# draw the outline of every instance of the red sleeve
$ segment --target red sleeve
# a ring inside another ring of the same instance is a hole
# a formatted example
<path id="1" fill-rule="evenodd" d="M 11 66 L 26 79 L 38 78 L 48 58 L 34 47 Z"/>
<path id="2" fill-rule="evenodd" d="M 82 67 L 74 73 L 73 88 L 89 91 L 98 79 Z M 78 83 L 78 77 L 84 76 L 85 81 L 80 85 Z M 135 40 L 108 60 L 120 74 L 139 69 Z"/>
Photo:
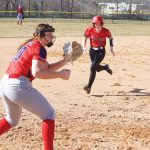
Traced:
<path id="1" fill-rule="evenodd" d="M 46 62 L 47 56 L 47 52 L 45 48 L 41 46 L 39 47 L 38 47 L 33 56 L 33 59 L 38 60 L 44 62 Z"/>
<path id="2" fill-rule="evenodd" d="M 23 10 L 23 8 L 21 8 L 22 13 L 24 13 Z"/>
<path id="3" fill-rule="evenodd" d="M 111 33 L 107 28 L 106 30 L 106 37 L 109 38 L 111 37 Z"/>
<path id="4" fill-rule="evenodd" d="M 88 30 L 87 28 L 84 34 L 84 38 L 85 37 L 89 38 L 90 37 L 92 28 L 88 28 Z"/>

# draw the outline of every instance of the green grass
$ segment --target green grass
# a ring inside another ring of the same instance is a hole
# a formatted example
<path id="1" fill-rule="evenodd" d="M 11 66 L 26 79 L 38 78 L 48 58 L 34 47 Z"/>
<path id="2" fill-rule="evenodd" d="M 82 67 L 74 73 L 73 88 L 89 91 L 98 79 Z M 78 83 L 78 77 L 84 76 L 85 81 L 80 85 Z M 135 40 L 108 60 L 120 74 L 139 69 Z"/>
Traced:
<path id="1" fill-rule="evenodd" d="M 69 19 L 50 19 L 47 18 L 43 19 L 32 19 L 26 18 L 23 23 L 23 26 L 21 27 L 17 27 L 16 24 L 16 19 L 14 18 L 7 18 L 5 19 L 0 19 L 0 37 L 10 37 L 15 38 L 19 37 L 20 38 L 32 37 L 32 35 L 35 30 L 36 26 L 40 23 L 48 23 L 53 26 L 54 26 L 56 30 L 55 35 L 58 37 L 82 37 L 84 32 L 87 27 L 91 26 L 91 20 L 87 20 Z M 105 20 L 105 27 L 110 29 L 110 30 L 114 36 L 149 36 L 150 34 L 150 22 L 133 21 L 111 20 Z"/>

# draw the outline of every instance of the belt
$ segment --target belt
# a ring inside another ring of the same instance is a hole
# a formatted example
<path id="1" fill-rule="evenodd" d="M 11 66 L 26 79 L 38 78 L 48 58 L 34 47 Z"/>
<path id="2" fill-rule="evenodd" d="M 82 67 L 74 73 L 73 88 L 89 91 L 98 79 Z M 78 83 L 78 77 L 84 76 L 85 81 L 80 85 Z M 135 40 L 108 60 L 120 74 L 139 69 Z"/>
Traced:
<path id="1" fill-rule="evenodd" d="M 24 77 L 28 79 L 32 82 L 33 78 L 28 78 L 30 77 L 22 76 L 17 74 L 16 74 L 9 75 L 9 78 L 12 78 L 19 79 L 20 77 Z"/>
<path id="2" fill-rule="evenodd" d="M 104 47 L 92 47 L 92 49 L 97 50 L 104 49 Z"/>
<path id="3" fill-rule="evenodd" d="M 16 79 L 20 78 L 21 75 L 15 74 L 11 74 L 13 75 L 9 75 L 9 78 L 18 78 Z"/>

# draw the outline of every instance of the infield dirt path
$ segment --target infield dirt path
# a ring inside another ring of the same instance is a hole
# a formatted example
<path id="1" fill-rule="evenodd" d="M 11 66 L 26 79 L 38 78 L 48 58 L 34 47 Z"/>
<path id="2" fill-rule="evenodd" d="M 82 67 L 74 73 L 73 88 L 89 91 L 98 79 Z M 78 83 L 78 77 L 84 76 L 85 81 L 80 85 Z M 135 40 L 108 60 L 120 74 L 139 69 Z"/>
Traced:
<path id="1" fill-rule="evenodd" d="M 97 74 L 90 96 L 83 91 L 83 86 L 88 82 L 90 62 L 88 54 L 82 57 L 72 65 L 70 64 L 64 67 L 72 70 L 70 80 L 66 81 L 60 79 L 48 80 L 41 80 L 37 79 L 32 84 L 45 95 L 49 102 L 54 108 L 56 111 L 55 149 L 58 150 L 150 150 L 150 37 L 114 37 L 116 57 L 113 57 L 107 46 L 107 54 L 102 64 L 109 63 L 113 71 L 113 75 L 111 76 L 104 71 Z M 41 120 L 27 111 L 23 110 L 22 117 L 18 126 L 12 129 L 8 132 L 0 137 L 0 150 L 42 150 L 41 124 Z M 16 52 L 16 46 L 26 39 L 8 39 L 0 39 L 0 49 L 1 53 L 0 58 L 0 78 L 1 78 L 8 64 L 8 62 Z M 54 46 L 48 50 L 48 59 L 50 62 L 54 62 L 58 60 L 62 57 L 62 47 L 65 42 L 71 40 L 76 40 L 82 43 L 82 38 L 70 38 L 58 37 Z M 0 119 L 5 113 L 2 103 L 2 99 L 0 99 Z"/>

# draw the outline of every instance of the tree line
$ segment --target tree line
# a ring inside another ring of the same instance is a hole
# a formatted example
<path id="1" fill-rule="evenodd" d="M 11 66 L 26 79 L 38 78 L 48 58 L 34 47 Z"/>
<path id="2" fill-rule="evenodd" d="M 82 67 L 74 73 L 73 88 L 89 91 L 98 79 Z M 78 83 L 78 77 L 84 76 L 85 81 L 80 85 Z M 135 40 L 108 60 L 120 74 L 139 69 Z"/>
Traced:
<path id="1" fill-rule="evenodd" d="M 69 12 L 87 12 L 96 13 L 100 12 L 101 8 L 98 4 L 99 3 L 115 3 L 118 9 L 118 6 L 119 3 L 124 2 L 129 4 L 130 6 L 129 13 L 131 13 L 133 3 L 140 5 L 142 4 L 142 8 L 145 12 L 149 12 L 150 10 L 150 1 L 148 0 L 0 0 L 0 10 L 3 11 L 14 11 L 17 9 L 18 5 L 21 5 L 24 9 L 26 11 L 50 11 Z M 118 10 L 117 8 L 117 12 Z"/>

